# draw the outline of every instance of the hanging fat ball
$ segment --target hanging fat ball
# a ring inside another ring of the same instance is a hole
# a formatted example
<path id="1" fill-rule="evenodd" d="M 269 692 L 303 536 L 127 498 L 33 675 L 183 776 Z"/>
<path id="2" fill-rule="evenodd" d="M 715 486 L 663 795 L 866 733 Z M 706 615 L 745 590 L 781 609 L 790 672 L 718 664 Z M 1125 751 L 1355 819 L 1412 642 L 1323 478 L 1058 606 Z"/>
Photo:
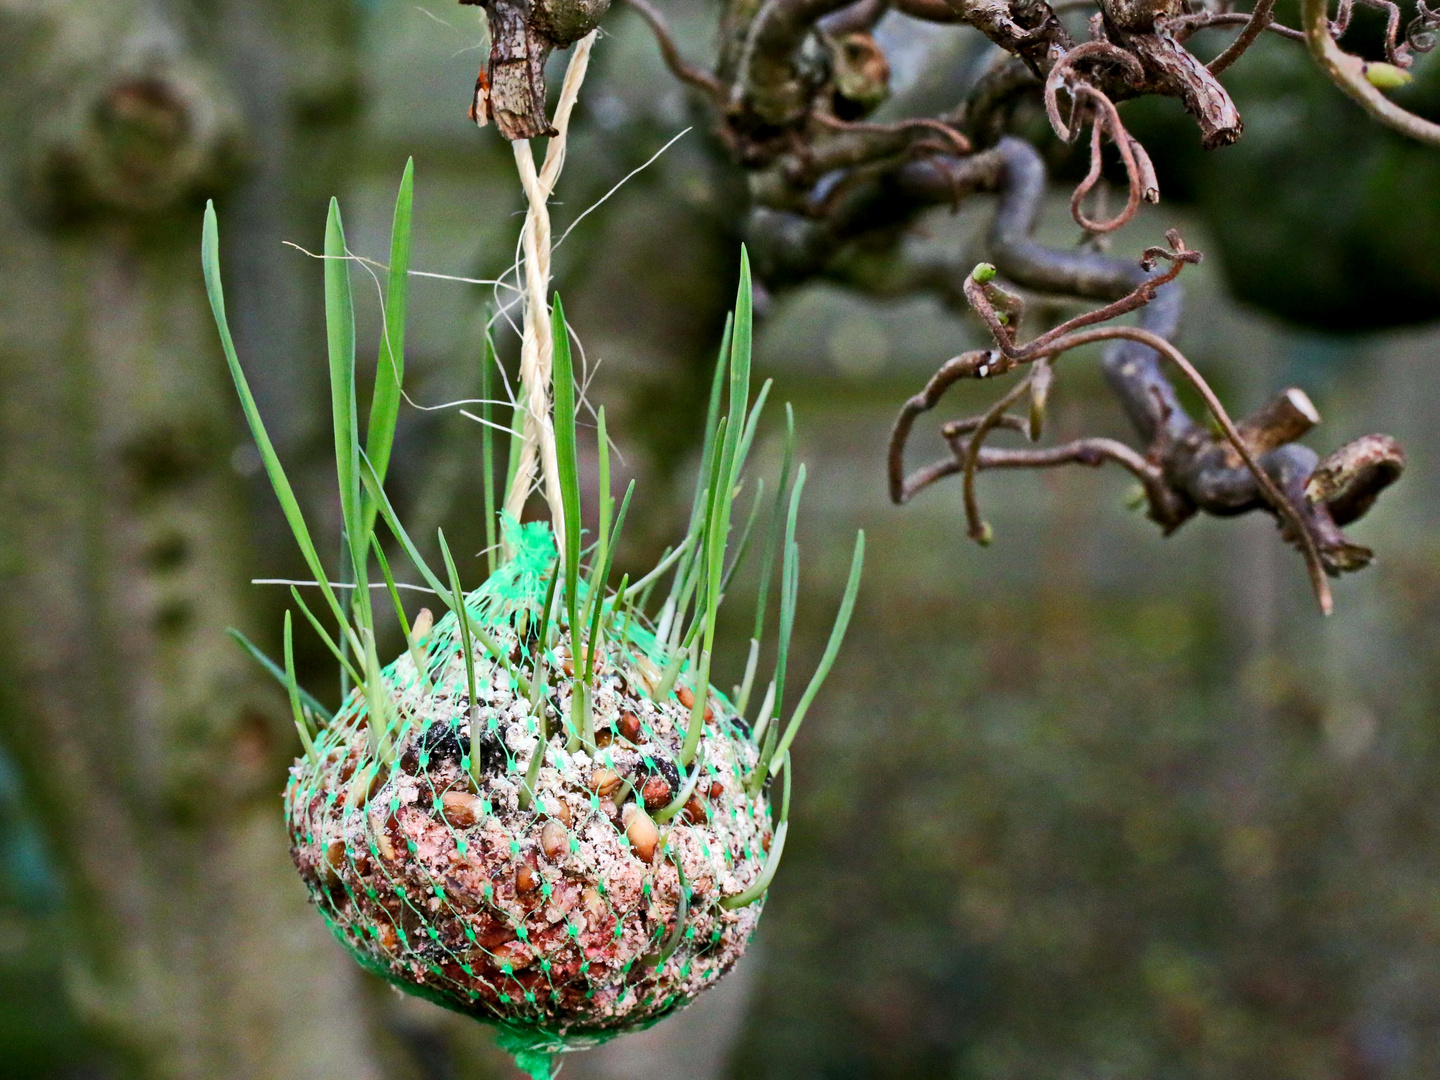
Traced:
<path id="1" fill-rule="evenodd" d="M 659 695 L 664 657 L 655 635 L 625 615 L 616 595 L 602 598 L 611 625 L 592 657 L 575 640 L 563 616 L 543 622 L 547 585 L 556 565 L 556 548 L 545 523 L 518 526 L 508 523 L 516 555 L 465 600 L 465 610 L 496 651 L 463 633 L 453 611 L 434 625 L 417 669 L 408 652 L 383 671 L 381 696 L 389 709 L 379 752 L 367 715 L 370 697 L 358 688 L 292 771 L 285 800 L 295 862 L 326 922 L 364 966 L 403 988 L 480 1018 L 552 1033 L 558 1039 L 601 1036 L 653 1022 L 689 1001 L 733 966 L 758 922 L 762 903 L 726 907 L 760 879 L 775 836 L 767 793 L 746 791 L 761 754 L 733 703 L 710 688 L 696 751 L 688 768 L 681 765 L 692 712 L 675 693 Z M 577 661 L 592 673 L 579 702 L 571 675 Z M 472 709 L 467 688 L 467 643 L 478 696 Z"/>
<path id="2" fill-rule="evenodd" d="M 395 513 L 383 486 L 402 390 L 412 173 L 408 166 L 396 205 L 379 372 L 363 446 L 357 423 L 354 315 L 339 206 L 332 202 L 326 233 L 325 288 L 337 470 L 350 588 L 334 587 L 256 407 L 226 324 L 215 211 L 207 208 L 201 249 L 205 281 L 230 370 L 264 465 L 327 610 L 324 622 L 293 589 L 295 603 L 350 678 L 340 709 L 332 716 L 296 684 L 288 613 L 283 666 L 250 651 L 285 685 L 304 752 L 292 768 L 284 803 L 294 862 L 327 924 L 363 966 L 401 989 L 499 1027 L 499 1041 L 533 1077 L 550 1080 L 556 1056 L 654 1023 L 690 1002 L 743 954 L 782 858 L 788 823 L 791 745 L 838 653 L 857 594 L 865 547 L 860 534 L 830 641 L 802 694 L 786 696 L 787 660 L 798 592 L 799 550 L 794 534 L 806 469 L 791 470 L 796 435 L 788 406 L 783 467 L 770 497 L 759 479 L 743 529 L 731 513 L 771 384 L 751 400 L 752 295 L 748 262 L 742 256 L 739 293 L 706 406 L 700 474 L 686 535 L 649 573 L 613 588 L 608 583 L 634 487 L 616 507 L 610 494 L 609 443 L 603 405 L 596 413 L 600 495 L 594 544 L 582 550 L 575 381 L 564 312 L 557 296 L 547 317 L 554 386 L 526 368 L 512 429 L 525 435 L 536 418 L 525 402 L 553 399 L 540 458 L 555 463 L 557 486 L 546 494 L 552 521 L 525 524 L 495 507 L 493 475 L 484 483 L 486 536 L 498 520 L 500 536 L 485 583 L 467 592 L 442 531 L 437 537 L 444 570 L 433 571 Z M 742 558 L 761 550 L 754 628 L 741 684 L 729 697 L 711 685 L 711 662 L 722 599 Z M 407 616 L 377 529 L 380 525 L 446 612 Z M 389 597 L 406 651 L 383 668 L 377 653 L 378 597 Z M 776 557 L 781 608 L 774 666 L 767 685 L 758 670 Z M 527 301 L 524 342 L 531 345 L 544 305 Z M 488 405 L 482 407 L 482 462 L 493 463 Z M 534 476 L 516 469 L 510 494 L 528 492 Z M 545 213 L 538 194 L 529 213 Z"/>

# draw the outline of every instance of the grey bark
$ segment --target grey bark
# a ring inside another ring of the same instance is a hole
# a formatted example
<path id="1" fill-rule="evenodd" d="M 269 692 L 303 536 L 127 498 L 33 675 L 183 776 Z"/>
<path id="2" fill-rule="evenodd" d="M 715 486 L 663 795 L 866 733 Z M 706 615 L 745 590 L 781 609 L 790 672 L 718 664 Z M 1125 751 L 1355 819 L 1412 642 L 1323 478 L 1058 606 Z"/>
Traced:
<path id="1" fill-rule="evenodd" d="M 0 736 L 21 767 L 66 886 L 72 920 L 64 962 L 81 1019 L 141 1077 L 377 1077 L 358 974 L 308 906 L 288 862 L 278 795 L 293 743 L 280 702 L 223 634 L 227 624 L 255 624 L 246 488 L 231 462 L 242 437 L 198 274 L 199 197 L 238 186 L 230 249 L 244 253 L 258 231 L 272 238 L 284 216 L 336 179 L 331 157 L 356 97 L 349 5 L 338 0 L 198 3 L 113 0 L 103 4 L 0 0 L 0 487 L 0 649 Z M 262 340 L 239 287 L 236 318 L 263 397 L 270 398 L 302 338 Z M 267 324 L 284 325 L 288 303 L 266 311 Z M 234 279 L 255 280 L 242 254 Z"/>

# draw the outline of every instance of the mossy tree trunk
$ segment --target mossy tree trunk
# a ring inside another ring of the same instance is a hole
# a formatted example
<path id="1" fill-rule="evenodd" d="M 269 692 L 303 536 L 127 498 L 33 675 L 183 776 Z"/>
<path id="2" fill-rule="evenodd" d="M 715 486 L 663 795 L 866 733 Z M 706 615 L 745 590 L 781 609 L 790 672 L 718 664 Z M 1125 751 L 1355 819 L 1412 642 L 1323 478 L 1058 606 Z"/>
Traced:
<path id="1" fill-rule="evenodd" d="M 278 695 L 260 681 L 223 631 L 256 620 L 246 578 L 255 565 L 243 465 L 245 445 L 199 277 L 199 206 L 207 193 L 227 200 L 236 285 L 258 279 L 244 259 L 274 258 L 291 219 L 319 220 L 356 110 L 355 17 L 347 0 L 109 0 L 105 3 L 0 0 L 0 506 L 0 730 L 42 818 L 74 915 L 65 966 L 80 1017 L 141 1077 L 372 1077 L 378 1074 L 358 975 L 310 910 L 288 864 L 278 795 L 294 737 Z M 281 392 L 305 336 L 262 338 L 257 299 L 267 326 L 297 324 L 297 292 L 266 298 L 236 287 L 236 322 L 261 395 L 283 415 Z"/>

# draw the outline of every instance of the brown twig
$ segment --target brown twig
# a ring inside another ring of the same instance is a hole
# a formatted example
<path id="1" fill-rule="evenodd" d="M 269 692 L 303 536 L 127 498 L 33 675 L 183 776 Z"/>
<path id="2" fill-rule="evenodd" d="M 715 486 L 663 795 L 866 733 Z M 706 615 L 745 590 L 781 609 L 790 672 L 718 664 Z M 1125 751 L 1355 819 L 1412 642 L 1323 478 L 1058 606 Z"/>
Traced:
<path id="1" fill-rule="evenodd" d="M 1074 65 L 1081 61 L 1099 59 L 1118 65 L 1125 70 L 1127 76 L 1137 81 L 1144 80 L 1144 71 L 1138 60 L 1130 53 L 1104 41 L 1091 41 L 1070 48 L 1051 69 L 1046 78 L 1044 86 L 1044 99 L 1047 116 L 1056 135 L 1064 142 L 1072 142 L 1075 134 L 1061 118 L 1058 102 L 1058 92 L 1066 84 L 1067 76 L 1074 74 Z"/>
<path id="2" fill-rule="evenodd" d="M 660 48 L 663 60 L 674 75 L 682 81 L 704 91 L 716 105 L 722 105 L 726 98 L 724 86 L 718 78 L 709 72 L 689 64 L 683 59 L 666 19 L 648 0 L 625 0 L 641 17 L 648 25 Z"/>
<path id="3" fill-rule="evenodd" d="M 1318 65 L 1331 81 L 1379 121 L 1400 132 L 1428 145 L 1440 146 L 1440 125 L 1417 116 L 1392 102 L 1366 79 L 1366 62 L 1340 49 L 1331 35 L 1326 0 L 1302 0 L 1302 19 L 1308 47 Z"/>
<path id="4" fill-rule="evenodd" d="M 890 499 L 898 505 L 902 505 L 925 484 L 912 488 L 907 482 L 904 475 L 904 448 L 916 420 L 920 415 L 933 409 L 950 387 L 963 378 L 975 377 L 978 370 L 994 357 L 990 350 L 974 350 L 951 358 L 931 377 L 922 391 L 907 400 L 896 421 L 890 438 L 887 459 Z"/>
<path id="5" fill-rule="evenodd" d="M 1218 75 L 1229 67 L 1254 43 L 1273 20 L 1273 10 L 1276 0 L 1258 0 L 1250 17 L 1241 32 L 1227 48 L 1206 66 L 1212 74 Z"/>
<path id="6" fill-rule="evenodd" d="M 1108 321 L 1139 309 L 1152 301 L 1159 289 L 1175 279 L 1185 266 L 1201 262 L 1201 253 L 1187 247 L 1178 232 L 1171 230 L 1165 234 L 1171 249 L 1147 248 L 1141 265 L 1147 269 L 1160 259 L 1171 262 L 1170 268 L 1161 274 L 1148 277 L 1126 296 L 1100 308 L 1074 316 L 1022 346 L 1016 344 L 1011 329 L 999 320 L 982 282 L 973 273 L 966 281 L 964 289 L 967 300 L 985 322 L 1003 355 L 1016 362 L 1029 362 L 1043 355 L 1051 355 L 1050 347 L 1058 340 L 1085 327 Z"/>
<path id="7" fill-rule="evenodd" d="M 1333 610 L 1333 599 L 1324 564 L 1314 538 L 1302 515 L 1261 466 L 1213 390 L 1183 354 L 1169 342 L 1155 334 L 1137 327 L 1113 326 L 1081 331 L 1055 341 L 1045 350 L 1052 357 L 1093 342 L 1126 339 L 1145 345 L 1161 354 L 1178 369 L 1201 397 L 1217 423 L 1271 505 L 1293 528 L 1302 547 L 1313 588 L 1322 612 L 1328 615 Z"/>
<path id="8" fill-rule="evenodd" d="M 970 140 L 953 126 L 939 119 L 927 118 L 912 118 L 892 123 L 872 123 L 861 121 L 847 121 L 828 113 L 816 111 L 811 117 L 821 125 L 835 130 L 877 135 L 902 135 L 913 129 L 919 129 L 937 132 L 950 144 L 950 149 L 961 155 L 969 154 L 973 149 Z"/>
<path id="9" fill-rule="evenodd" d="M 1115 231 L 1132 220 L 1138 209 L 1143 194 L 1141 169 L 1135 151 L 1137 144 L 1124 127 L 1117 110 L 1108 97 L 1087 84 L 1080 84 L 1073 89 L 1076 96 L 1090 100 L 1096 108 L 1092 116 L 1091 161 L 1089 172 L 1073 192 L 1070 203 L 1071 212 L 1075 222 L 1092 234 L 1104 234 Z M 1128 185 L 1126 206 L 1114 218 L 1104 221 L 1095 221 L 1087 217 L 1083 210 L 1083 202 L 1100 178 L 1103 167 L 1103 136 L 1106 129 L 1121 155 L 1126 170 Z M 1154 186 L 1152 166 L 1149 171 L 1150 187 L 1158 200 L 1158 191 Z"/>
<path id="10" fill-rule="evenodd" d="M 993 532 L 980 514 L 975 487 L 975 475 L 980 450 L 986 437 L 996 426 L 1009 407 L 1029 392 L 1030 380 L 1029 375 L 1015 385 L 982 416 L 967 440 L 963 461 L 962 492 L 969 537 L 983 545 L 990 544 Z"/>

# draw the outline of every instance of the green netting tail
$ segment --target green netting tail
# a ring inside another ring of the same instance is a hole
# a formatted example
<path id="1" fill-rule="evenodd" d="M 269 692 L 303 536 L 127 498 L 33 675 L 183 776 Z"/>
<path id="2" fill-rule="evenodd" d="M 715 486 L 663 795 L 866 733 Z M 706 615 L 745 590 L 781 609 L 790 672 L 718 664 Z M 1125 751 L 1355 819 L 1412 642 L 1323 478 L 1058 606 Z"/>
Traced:
<path id="1" fill-rule="evenodd" d="M 556 1071 L 556 1057 L 548 1047 L 539 1045 L 535 1035 L 503 1027 L 497 1034 L 496 1041 L 499 1047 L 512 1055 L 518 1069 L 534 1080 L 552 1080 Z"/>

